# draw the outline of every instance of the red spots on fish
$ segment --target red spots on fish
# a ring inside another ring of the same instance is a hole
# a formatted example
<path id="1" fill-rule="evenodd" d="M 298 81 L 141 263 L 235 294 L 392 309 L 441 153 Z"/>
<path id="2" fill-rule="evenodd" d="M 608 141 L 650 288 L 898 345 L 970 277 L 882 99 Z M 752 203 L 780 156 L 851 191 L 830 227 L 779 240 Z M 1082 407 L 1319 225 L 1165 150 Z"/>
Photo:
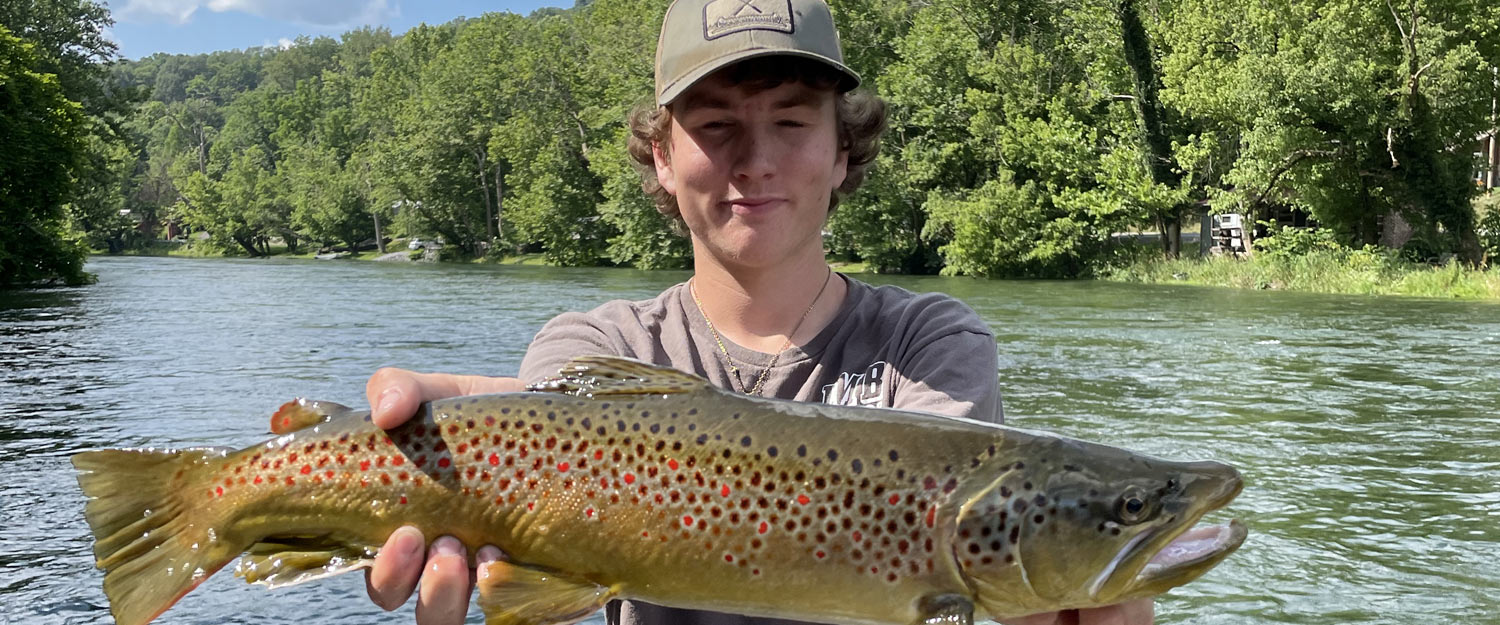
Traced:
<path id="1" fill-rule="evenodd" d="M 448 468 L 451 464 L 451 460 L 447 457 L 443 457 L 438 460 L 438 466 L 441 468 Z"/>
<path id="2" fill-rule="evenodd" d="M 306 475 L 310 474 L 312 471 L 312 466 L 304 464 L 300 471 L 301 474 Z"/>
<path id="3" fill-rule="evenodd" d="M 493 466 L 498 466 L 500 463 L 500 458 L 497 453 L 492 453 L 488 459 L 489 464 Z"/>
<path id="4" fill-rule="evenodd" d="M 459 426 L 455 424 L 449 426 L 448 431 L 449 434 L 457 434 L 459 430 Z"/>
<path id="5" fill-rule="evenodd" d="M 382 473 L 380 477 L 381 482 L 385 485 L 390 485 L 392 482 L 391 478 L 389 474 Z"/>
<path id="6" fill-rule="evenodd" d="M 254 484 L 258 485 L 262 483 L 262 477 L 258 476 L 256 476 L 253 481 L 253 485 Z"/>
<path id="7" fill-rule="evenodd" d="M 413 462 L 417 468 L 421 468 L 425 466 L 427 459 L 425 455 L 419 455 Z"/>
<path id="8" fill-rule="evenodd" d="M 856 529 L 852 535 L 853 542 L 858 543 L 863 541 L 862 533 Z"/>
<path id="9" fill-rule="evenodd" d="M 587 508 L 585 511 L 586 517 L 591 518 L 594 516 L 595 510 L 592 508 Z"/>
<path id="10" fill-rule="evenodd" d="M 391 464 L 394 466 L 403 466 L 406 460 L 404 456 L 397 455 L 391 458 Z"/>
<path id="11" fill-rule="evenodd" d="M 370 468 L 371 462 L 367 459 L 360 461 L 359 466 L 361 471 L 368 471 Z"/>
<path id="12" fill-rule="evenodd" d="M 684 527 L 692 528 L 693 524 L 693 517 L 689 515 L 685 515 L 682 519 L 682 523 Z"/>
<path id="13" fill-rule="evenodd" d="M 526 507 L 528 511 L 534 511 L 535 509 L 535 502 L 528 502 Z"/>
<path id="14" fill-rule="evenodd" d="M 467 443 L 460 443 L 456 449 L 456 454 L 461 454 L 466 453 L 469 446 Z"/>
<path id="15" fill-rule="evenodd" d="M 809 497 L 804 494 L 800 494 L 797 498 L 797 502 L 801 505 L 808 505 L 811 501 Z"/>
<path id="16" fill-rule="evenodd" d="M 399 503 L 402 504 L 407 504 L 408 502 L 408 498 L 404 495 L 403 495 L 399 497 Z"/>
<path id="17" fill-rule="evenodd" d="M 679 466 L 678 462 L 674 459 L 669 459 L 667 464 L 669 469 L 674 470 L 678 470 Z"/>
<path id="18" fill-rule="evenodd" d="M 325 470 L 325 475 L 328 479 L 332 479 L 336 473 L 332 470 Z"/>
<path id="19" fill-rule="evenodd" d="M 730 496 L 731 491 L 728 485 L 724 485 L 720 491 L 721 496 L 726 497 Z"/>
<path id="20" fill-rule="evenodd" d="M 761 521 L 758 528 L 758 534 L 765 534 L 769 532 L 770 527 L 767 521 Z"/>
<path id="21" fill-rule="evenodd" d="M 895 505 L 899 504 L 900 500 L 900 496 L 896 494 L 892 494 L 888 499 L 889 504 Z"/>
<path id="22" fill-rule="evenodd" d="M 215 496 L 222 496 L 224 491 L 222 486 L 220 486 L 215 488 Z"/>
<path id="23" fill-rule="evenodd" d="M 630 485 L 634 483 L 636 478 L 634 474 L 630 473 L 625 473 L 622 478 L 626 485 Z"/>
<path id="24" fill-rule="evenodd" d="M 935 515 L 936 507 L 934 506 L 928 508 L 926 516 L 925 523 L 928 528 L 935 528 Z"/>
<path id="25" fill-rule="evenodd" d="M 291 453 L 287 460 L 288 463 L 295 463 L 299 457 L 297 453 Z"/>
<path id="26" fill-rule="evenodd" d="M 822 550 L 817 550 L 814 554 L 816 558 L 821 559 L 825 559 L 827 556 L 826 552 Z"/>
<path id="27" fill-rule="evenodd" d="M 642 531 L 640 535 L 644 538 L 649 538 L 649 532 L 647 531 Z"/>
<path id="28" fill-rule="evenodd" d="M 726 562 L 733 563 L 734 561 L 734 556 L 731 554 L 725 554 L 724 557 Z"/>
<path id="29" fill-rule="evenodd" d="M 570 467 L 569 463 L 565 462 L 561 462 L 556 465 L 558 472 L 567 472 Z"/>
<path id="30" fill-rule="evenodd" d="M 289 476 L 288 476 L 286 477 L 285 478 L 285 483 L 287 486 L 291 486 L 295 485 L 295 482 L 293 478 Z"/>
<path id="31" fill-rule="evenodd" d="M 410 477 L 408 473 L 403 471 L 398 474 L 398 479 L 402 481 L 407 481 Z"/>
<path id="32" fill-rule="evenodd" d="M 602 460 L 604 456 L 604 452 L 601 448 L 600 450 L 595 450 L 594 457 L 596 461 Z"/>

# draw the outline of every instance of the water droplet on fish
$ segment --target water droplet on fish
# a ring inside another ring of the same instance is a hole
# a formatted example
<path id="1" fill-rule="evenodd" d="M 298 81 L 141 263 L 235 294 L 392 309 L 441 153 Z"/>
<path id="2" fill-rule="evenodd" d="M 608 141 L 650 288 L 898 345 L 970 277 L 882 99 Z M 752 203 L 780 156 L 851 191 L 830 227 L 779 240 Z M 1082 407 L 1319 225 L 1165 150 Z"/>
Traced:
<path id="1" fill-rule="evenodd" d="M 208 528 L 207 532 L 209 543 L 212 544 L 217 542 L 217 538 L 215 530 L 212 528 Z"/>
<path id="2" fill-rule="evenodd" d="M 199 549 L 199 545 L 198 543 L 194 543 L 190 546 L 190 550 L 195 551 Z"/>
<path id="3" fill-rule="evenodd" d="M 195 582 L 201 582 L 206 576 L 205 570 L 200 567 L 195 569 L 192 574 L 192 580 Z"/>
<path id="4" fill-rule="evenodd" d="M 146 509 L 143 513 L 143 518 L 149 517 L 152 515 L 153 511 L 150 509 Z"/>

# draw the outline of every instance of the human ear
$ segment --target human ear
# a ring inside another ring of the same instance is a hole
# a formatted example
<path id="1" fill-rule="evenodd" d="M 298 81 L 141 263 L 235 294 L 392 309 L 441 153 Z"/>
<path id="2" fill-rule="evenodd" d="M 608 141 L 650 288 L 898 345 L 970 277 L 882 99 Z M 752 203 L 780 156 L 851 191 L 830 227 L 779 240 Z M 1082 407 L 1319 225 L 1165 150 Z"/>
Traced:
<path id="1" fill-rule="evenodd" d="M 839 149 L 836 154 L 834 164 L 831 188 L 835 190 L 842 186 L 847 176 L 847 170 L 849 150 L 845 149 Z"/>
<path id="2" fill-rule="evenodd" d="M 658 183 L 669 195 L 675 196 L 675 181 L 672 175 L 672 167 L 669 156 L 665 152 L 659 142 L 652 142 L 652 150 L 654 166 Z"/>

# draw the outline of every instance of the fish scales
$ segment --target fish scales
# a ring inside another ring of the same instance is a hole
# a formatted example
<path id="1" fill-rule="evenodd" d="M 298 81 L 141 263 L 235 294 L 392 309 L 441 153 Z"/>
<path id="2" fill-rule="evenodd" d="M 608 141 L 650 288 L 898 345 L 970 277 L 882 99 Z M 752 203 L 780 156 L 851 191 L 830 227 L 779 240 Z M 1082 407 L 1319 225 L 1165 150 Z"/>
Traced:
<path id="1" fill-rule="evenodd" d="M 1094 519 L 1118 497 L 1094 477 L 1092 497 L 1061 486 L 1101 472 L 1078 458 L 1151 464 L 1121 450 L 985 424 L 898 412 L 768 400 L 723 392 L 696 378 L 628 361 L 598 358 L 575 365 L 573 377 L 559 379 L 539 392 L 458 398 L 431 402 L 410 423 L 381 431 L 362 413 L 301 414 L 302 427 L 240 452 L 203 453 L 178 467 L 163 488 L 194 513 L 192 523 L 153 530 L 205 536 L 192 545 L 211 566 L 250 550 L 239 572 L 250 580 L 295 583 L 364 564 L 395 528 L 412 523 L 429 536 L 451 534 L 469 545 L 496 544 L 516 566 L 555 573 L 601 590 L 583 608 L 617 595 L 682 607 L 848 623 L 915 623 L 932 618 L 932 597 L 959 597 L 977 615 L 1008 616 L 1054 608 L 1026 577 L 1027 546 L 1081 525 L 1099 541 L 1124 541 L 1120 522 Z M 122 555 L 119 522 L 99 521 L 108 499 L 96 499 L 89 510 L 108 591 Z M 137 609 L 110 594 L 119 622 L 147 622 L 168 605 Z M 1034 565 L 1042 582 L 1078 587 L 1081 580 Z M 566 614 L 542 613 L 500 622 L 561 622 Z M 1074 589 L 1063 600 L 1079 604 L 1108 600 Z M 292 418 L 278 415 L 272 424 L 287 430 Z M 299 549 L 300 558 L 271 557 Z"/>

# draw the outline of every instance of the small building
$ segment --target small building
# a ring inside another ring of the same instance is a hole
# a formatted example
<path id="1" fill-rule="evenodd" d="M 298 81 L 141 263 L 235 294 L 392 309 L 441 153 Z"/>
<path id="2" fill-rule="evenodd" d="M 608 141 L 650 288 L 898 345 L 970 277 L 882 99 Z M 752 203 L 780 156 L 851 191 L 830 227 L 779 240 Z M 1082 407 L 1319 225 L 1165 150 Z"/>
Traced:
<path id="1" fill-rule="evenodd" d="M 1479 189 L 1487 191 L 1500 186 L 1500 130 L 1492 130 L 1477 137 L 1474 146 L 1476 169 L 1474 176 L 1475 182 Z"/>

